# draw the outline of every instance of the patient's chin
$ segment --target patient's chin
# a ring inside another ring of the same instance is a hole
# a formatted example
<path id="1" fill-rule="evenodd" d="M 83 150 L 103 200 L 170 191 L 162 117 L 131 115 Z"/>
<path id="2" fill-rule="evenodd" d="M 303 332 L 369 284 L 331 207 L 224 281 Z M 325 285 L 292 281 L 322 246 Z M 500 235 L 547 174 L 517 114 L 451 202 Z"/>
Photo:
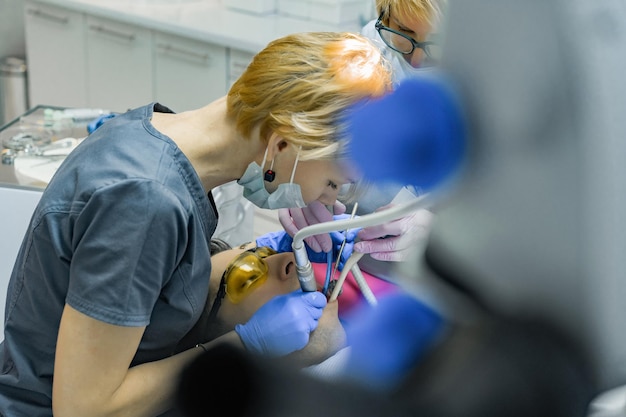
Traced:
<path id="1" fill-rule="evenodd" d="M 294 352 L 286 356 L 285 361 L 298 367 L 305 367 L 321 363 L 332 356 L 347 345 L 347 339 L 345 331 L 338 318 L 338 302 L 334 301 L 328 303 L 321 318 L 319 319 L 318 326 L 315 331 L 311 333 L 309 342 L 303 349 Z"/>

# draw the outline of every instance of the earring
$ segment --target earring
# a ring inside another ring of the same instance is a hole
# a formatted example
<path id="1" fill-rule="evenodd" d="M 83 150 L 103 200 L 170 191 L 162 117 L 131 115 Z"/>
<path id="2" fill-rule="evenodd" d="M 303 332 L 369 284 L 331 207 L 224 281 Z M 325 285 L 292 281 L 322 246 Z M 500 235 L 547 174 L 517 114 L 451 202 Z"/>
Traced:
<path id="1" fill-rule="evenodd" d="M 273 170 L 269 169 L 264 173 L 264 179 L 265 181 L 270 182 L 274 181 L 275 177 L 275 173 Z"/>
<path id="2" fill-rule="evenodd" d="M 274 159 L 272 159 L 272 162 L 270 167 L 264 174 L 264 180 L 268 182 L 273 182 L 275 178 L 275 172 L 273 171 Z"/>

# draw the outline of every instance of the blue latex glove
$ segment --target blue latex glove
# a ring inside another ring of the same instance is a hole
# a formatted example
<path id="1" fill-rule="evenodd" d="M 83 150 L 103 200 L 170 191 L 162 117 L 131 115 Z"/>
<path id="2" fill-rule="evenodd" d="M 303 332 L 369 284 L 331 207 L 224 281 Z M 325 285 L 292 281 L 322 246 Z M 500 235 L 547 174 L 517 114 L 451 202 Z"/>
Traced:
<path id="1" fill-rule="evenodd" d="M 436 343 L 443 331 L 445 324 L 440 314 L 414 297 L 405 293 L 398 293 L 380 297 L 376 307 L 367 305 L 351 313 L 346 329 L 348 343 L 351 347 L 351 354 L 345 371 L 348 376 L 361 384 L 380 389 L 393 388 L 423 357 L 426 352 Z"/>
<path id="2" fill-rule="evenodd" d="M 106 121 L 116 116 L 116 114 L 112 113 L 104 115 L 102 115 L 95 119 L 87 125 L 87 130 L 90 135 L 93 132 L 98 128 Z"/>
<path id="3" fill-rule="evenodd" d="M 271 232 L 265 234 L 261 236 L 256 239 L 256 243 L 257 247 L 265 246 L 271 248 L 279 253 L 290 252 L 292 251 L 292 246 L 293 238 L 283 230 L 279 231 Z M 308 251 L 308 244 L 307 246 L 306 246 Z"/>
<path id="4" fill-rule="evenodd" d="M 248 351 L 253 353 L 274 356 L 282 356 L 305 347 L 309 340 L 310 333 L 316 328 L 327 302 L 326 297 L 319 292 L 303 292 L 299 290 L 291 293 L 275 297 L 265 304 L 244 324 L 238 324 L 235 329 Z"/>
<path id="5" fill-rule="evenodd" d="M 336 231 L 329 233 L 333 244 L 333 261 L 338 263 L 338 268 L 341 272 L 345 263 L 352 253 L 354 248 L 355 243 L 354 241 L 361 230 L 361 228 L 356 228 L 346 231 L 345 233 Z M 342 220 L 349 219 L 351 215 L 345 214 L 332 216 L 334 220 Z M 315 258 L 315 262 L 325 262 L 325 256 L 318 256 L 321 254 L 316 254 Z M 337 258 L 345 237 L 346 242 L 340 257 L 340 259 Z"/>
<path id="6" fill-rule="evenodd" d="M 341 259 L 337 259 L 338 253 L 344 238 L 343 232 L 332 232 L 328 234 L 332 242 L 333 261 L 338 263 L 338 269 L 342 270 L 343 266 L 353 251 L 354 241 L 361 228 L 348 230 L 346 244 L 341 255 Z M 293 238 L 285 231 L 278 231 L 265 234 L 256 239 L 256 243 L 257 247 L 262 246 L 268 246 L 280 253 L 292 251 Z M 305 242 L 305 246 L 310 262 L 326 263 L 326 253 L 322 252 L 316 252 Z M 334 220 L 343 220 L 351 216 L 343 214 L 333 216 Z"/>

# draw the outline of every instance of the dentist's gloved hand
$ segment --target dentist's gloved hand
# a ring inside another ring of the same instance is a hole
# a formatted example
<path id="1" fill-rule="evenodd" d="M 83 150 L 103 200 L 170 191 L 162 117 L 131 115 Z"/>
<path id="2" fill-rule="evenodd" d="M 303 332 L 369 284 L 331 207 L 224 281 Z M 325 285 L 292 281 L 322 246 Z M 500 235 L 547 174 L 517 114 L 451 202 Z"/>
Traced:
<path id="1" fill-rule="evenodd" d="M 384 224 L 363 228 L 357 235 L 360 241 L 354 244 L 353 250 L 360 252 L 369 254 L 374 259 L 384 261 L 405 261 L 410 255 L 415 253 L 415 246 L 424 243 L 429 234 L 434 216 L 434 214 L 426 209 L 422 209 L 404 217 Z M 394 205 L 391 204 L 380 208 L 376 211 L 386 210 Z"/>
<path id="2" fill-rule="evenodd" d="M 274 356 L 282 356 L 303 348 L 308 344 L 310 333 L 316 328 L 327 302 L 326 298 L 321 292 L 303 292 L 299 290 L 288 294 L 276 296 L 264 305 L 244 324 L 238 324 L 235 329 L 247 350 L 253 353 Z"/>
<path id="3" fill-rule="evenodd" d="M 344 239 L 344 232 L 334 231 L 324 235 L 331 243 L 331 248 L 333 255 L 333 262 L 338 262 L 338 269 L 342 270 L 343 266 L 353 251 L 354 241 L 360 228 L 348 230 L 346 237 L 346 243 L 339 259 L 338 260 L 339 251 Z M 266 246 L 271 248 L 280 253 L 292 251 L 293 238 L 285 231 L 278 231 L 265 234 L 256 239 L 256 243 L 257 247 Z M 316 252 L 310 247 L 305 238 L 305 246 L 308 257 L 311 262 L 322 263 L 326 262 L 326 252 Z M 349 218 L 349 215 L 344 214 L 332 216 L 330 220 L 341 220 Z"/>
<path id="4" fill-rule="evenodd" d="M 316 200 L 303 208 L 279 209 L 278 214 L 279 220 L 286 232 L 292 237 L 301 229 L 307 226 L 333 220 L 333 215 L 339 215 L 345 213 L 346 207 L 339 201 L 335 202 L 332 213 L 320 202 Z M 333 242 L 329 236 L 325 234 L 321 234 L 308 237 L 304 239 L 308 246 L 315 252 L 329 252 L 332 248 Z"/>

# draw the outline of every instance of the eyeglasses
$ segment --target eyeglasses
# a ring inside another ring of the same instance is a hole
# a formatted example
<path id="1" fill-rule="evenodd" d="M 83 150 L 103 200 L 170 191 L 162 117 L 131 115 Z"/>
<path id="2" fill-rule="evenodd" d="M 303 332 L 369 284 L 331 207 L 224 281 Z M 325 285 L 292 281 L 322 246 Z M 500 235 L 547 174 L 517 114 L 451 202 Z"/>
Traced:
<path id="1" fill-rule="evenodd" d="M 268 247 L 257 247 L 245 251 L 241 253 L 232 261 L 229 264 L 223 273 L 217 295 L 209 314 L 209 320 L 214 319 L 221 305 L 223 299 L 226 295 L 232 303 L 236 304 L 240 302 L 253 290 L 264 283 L 267 279 L 269 267 L 264 259 L 278 252 Z"/>
<path id="2" fill-rule="evenodd" d="M 409 55 L 413 53 L 416 48 L 422 49 L 428 59 L 432 62 L 438 60 L 440 57 L 440 47 L 437 43 L 432 41 L 420 42 L 416 41 L 409 36 L 385 26 L 382 22 L 383 15 L 386 13 L 383 11 L 375 23 L 375 28 L 386 45 L 393 50 L 405 55 Z"/>

